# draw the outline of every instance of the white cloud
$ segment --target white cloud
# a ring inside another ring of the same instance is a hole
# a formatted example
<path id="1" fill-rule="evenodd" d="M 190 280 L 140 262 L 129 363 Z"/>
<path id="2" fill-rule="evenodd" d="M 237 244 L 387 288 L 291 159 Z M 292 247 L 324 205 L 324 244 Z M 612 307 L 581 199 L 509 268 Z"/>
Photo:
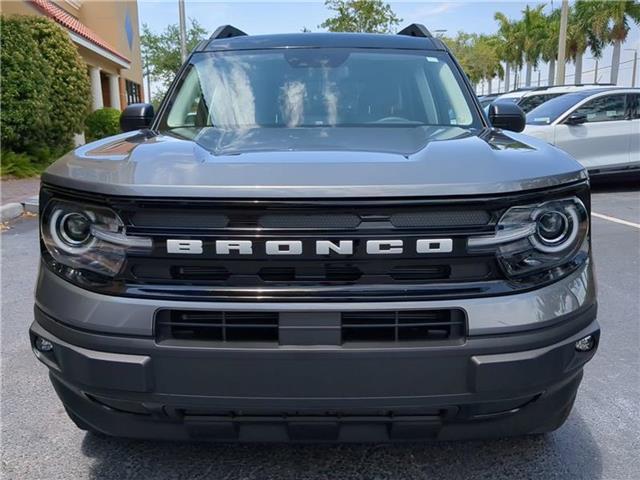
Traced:
<path id="1" fill-rule="evenodd" d="M 439 15 L 449 12 L 456 9 L 460 7 L 461 3 L 445 2 L 443 3 L 430 3 L 426 5 L 423 5 L 418 8 L 411 14 L 411 18 L 413 19 L 432 18 Z"/>

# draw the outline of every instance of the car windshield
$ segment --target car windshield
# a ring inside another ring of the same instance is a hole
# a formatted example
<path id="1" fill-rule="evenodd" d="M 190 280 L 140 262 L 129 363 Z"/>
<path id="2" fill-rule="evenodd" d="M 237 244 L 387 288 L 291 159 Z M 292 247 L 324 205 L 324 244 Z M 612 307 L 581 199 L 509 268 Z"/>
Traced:
<path id="1" fill-rule="evenodd" d="M 282 49 L 223 52 L 205 52 L 194 54 L 169 101 L 159 127 L 166 129 L 212 127 L 225 130 L 277 127 L 282 128 L 355 126 L 374 127 L 453 126 L 465 128 L 482 128 L 480 116 L 471 106 L 471 97 L 449 56 L 444 52 L 347 49 L 292 48 Z"/>
<path id="2" fill-rule="evenodd" d="M 562 93 L 554 93 L 550 94 L 537 94 L 523 97 L 518 104 L 523 111 L 527 113 L 551 99 L 556 98 L 562 95 Z"/>
<path id="3" fill-rule="evenodd" d="M 556 120 L 569 109 L 588 96 L 590 94 L 580 93 L 575 93 L 571 94 L 565 94 L 547 101 L 530 111 L 526 116 L 526 123 L 532 125 L 548 125 L 552 123 Z"/>

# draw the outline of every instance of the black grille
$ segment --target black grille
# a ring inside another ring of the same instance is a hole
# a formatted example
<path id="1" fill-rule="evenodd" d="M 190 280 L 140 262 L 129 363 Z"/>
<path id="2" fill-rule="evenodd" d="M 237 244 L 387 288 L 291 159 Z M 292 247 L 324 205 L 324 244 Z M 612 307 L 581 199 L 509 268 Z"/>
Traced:
<path id="1" fill-rule="evenodd" d="M 197 342 L 205 346 L 213 346 L 232 343 L 243 344 L 257 342 L 261 345 L 275 347 L 279 345 L 336 345 L 349 346 L 363 344 L 395 345 L 410 342 L 426 345 L 434 343 L 463 341 L 466 334 L 466 318 L 463 311 L 456 309 L 435 310 L 379 311 L 329 312 L 306 312 L 214 311 L 163 310 L 157 314 L 155 328 L 157 342 Z"/>
<path id="2" fill-rule="evenodd" d="M 270 214 L 259 217 L 258 223 L 261 227 L 277 229 L 294 229 L 298 228 L 309 229 L 353 229 L 358 227 L 361 222 L 360 217 L 354 214 L 312 215 L 286 214 Z"/>
<path id="3" fill-rule="evenodd" d="M 481 210 L 460 210 L 443 209 L 435 210 L 419 211 L 393 214 L 391 217 L 391 223 L 396 227 L 460 227 L 485 225 L 490 221 L 491 217 L 487 211 Z"/>
<path id="4" fill-rule="evenodd" d="M 183 287 L 170 290 L 175 294 L 232 298 L 256 298 L 255 289 L 272 289 L 262 296 L 263 301 L 274 301 L 279 296 L 301 298 L 301 294 L 332 296 L 337 302 L 340 292 L 313 293 L 312 288 L 345 287 L 363 288 L 363 296 L 376 297 L 375 287 L 388 286 L 385 296 L 406 296 L 405 285 L 446 285 L 469 284 L 467 290 L 458 292 L 461 296 L 478 292 L 475 283 L 502 279 L 495 255 L 469 255 L 466 251 L 466 240 L 469 235 L 484 234 L 493 231 L 498 212 L 476 202 L 465 207 L 450 205 L 431 205 L 420 202 L 333 201 L 329 202 L 260 201 L 252 203 L 228 201 L 212 202 L 199 200 L 191 203 L 177 202 L 173 205 L 157 202 L 127 203 L 117 209 L 131 234 L 154 237 L 154 251 L 150 254 L 130 255 L 121 274 L 122 281 L 135 294 L 163 295 L 172 286 Z M 202 254 L 167 254 L 166 239 L 201 240 Z M 368 240 L 393 240 L 403 241 L 402 254 L 382 255 L 368 254 L 367 245 Z M 301 241 L 302 255 L 267 255 L 266 241 Z M 453 239 L 453 251 L 445 253 L 417 253 L 418 239 Z M 217 240 L 251 241 L 251 253 L 243 255 L 235 250 L 221 256 L 215 252 Z M 328 250 L 329 254 L 318 254 L 317 240 L 331 241 L 336 246 L 342 239 L 351 242 L 352 248 L 350 255 Z M 354 300 L 361 295 L 355 292 L 346 296 Z"/>
<path id="5" fill-rule="evenodd" d="M 277 342 L 279 316 L 277 312 L 236 312 L 214 311 L 172 311 L 160 311 L 156 318 L 156 337 L 159 342 L 171 339 L 175 340 L 207 342 Z"/>
<path id="6" fill-rule="evenodd" d="M 412 342 L 451 341 L 463 339 L 465 332 L 465 318 L 462 312 L 455 310 L 413 310 L 409 311 L 358 311 L 342 313 L 342 343 L 359 342 Z"/>

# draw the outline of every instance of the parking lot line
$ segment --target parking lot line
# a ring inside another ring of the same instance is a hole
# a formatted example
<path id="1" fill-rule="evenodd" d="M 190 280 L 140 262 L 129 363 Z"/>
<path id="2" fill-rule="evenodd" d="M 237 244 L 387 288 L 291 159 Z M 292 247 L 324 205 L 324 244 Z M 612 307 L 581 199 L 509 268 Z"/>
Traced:
<path id="1" fill-rule="evenodd" d="M 636 228 L 636 229 L 640 229 L 640 224 L 631 222 L 621 219 L 593 212 L 590 214 L 595 217 L 624 225 L 625 225 Z"/>

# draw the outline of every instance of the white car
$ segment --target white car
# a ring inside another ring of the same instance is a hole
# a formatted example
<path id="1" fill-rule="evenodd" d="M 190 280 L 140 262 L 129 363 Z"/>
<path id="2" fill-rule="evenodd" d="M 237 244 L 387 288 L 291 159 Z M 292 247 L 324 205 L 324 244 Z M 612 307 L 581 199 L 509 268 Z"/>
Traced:
<path id="1" fill-rule="evenodd" d="M 527 124 L 523 133 L 542 139 L 566 151 L 584 165 L 591 175 L 620 173 L 640 170 L 640 88 L 600 88 L 565 94 L 544 103 L 527 114 Z"/>
<path id="2" fill-rule="evenodd" d="M 615 86 L 606 84 L 581 84 L 579 85 L 569 85 L 553 86 L 537 88 L 531 91 L 526 92 L 517 102 L 523 111 L 527 113 L 545 102 L 549 100 L 568 93 L 573 93 L 583 91 L 592 90 L 599 87 L 616 88 Z"/>

